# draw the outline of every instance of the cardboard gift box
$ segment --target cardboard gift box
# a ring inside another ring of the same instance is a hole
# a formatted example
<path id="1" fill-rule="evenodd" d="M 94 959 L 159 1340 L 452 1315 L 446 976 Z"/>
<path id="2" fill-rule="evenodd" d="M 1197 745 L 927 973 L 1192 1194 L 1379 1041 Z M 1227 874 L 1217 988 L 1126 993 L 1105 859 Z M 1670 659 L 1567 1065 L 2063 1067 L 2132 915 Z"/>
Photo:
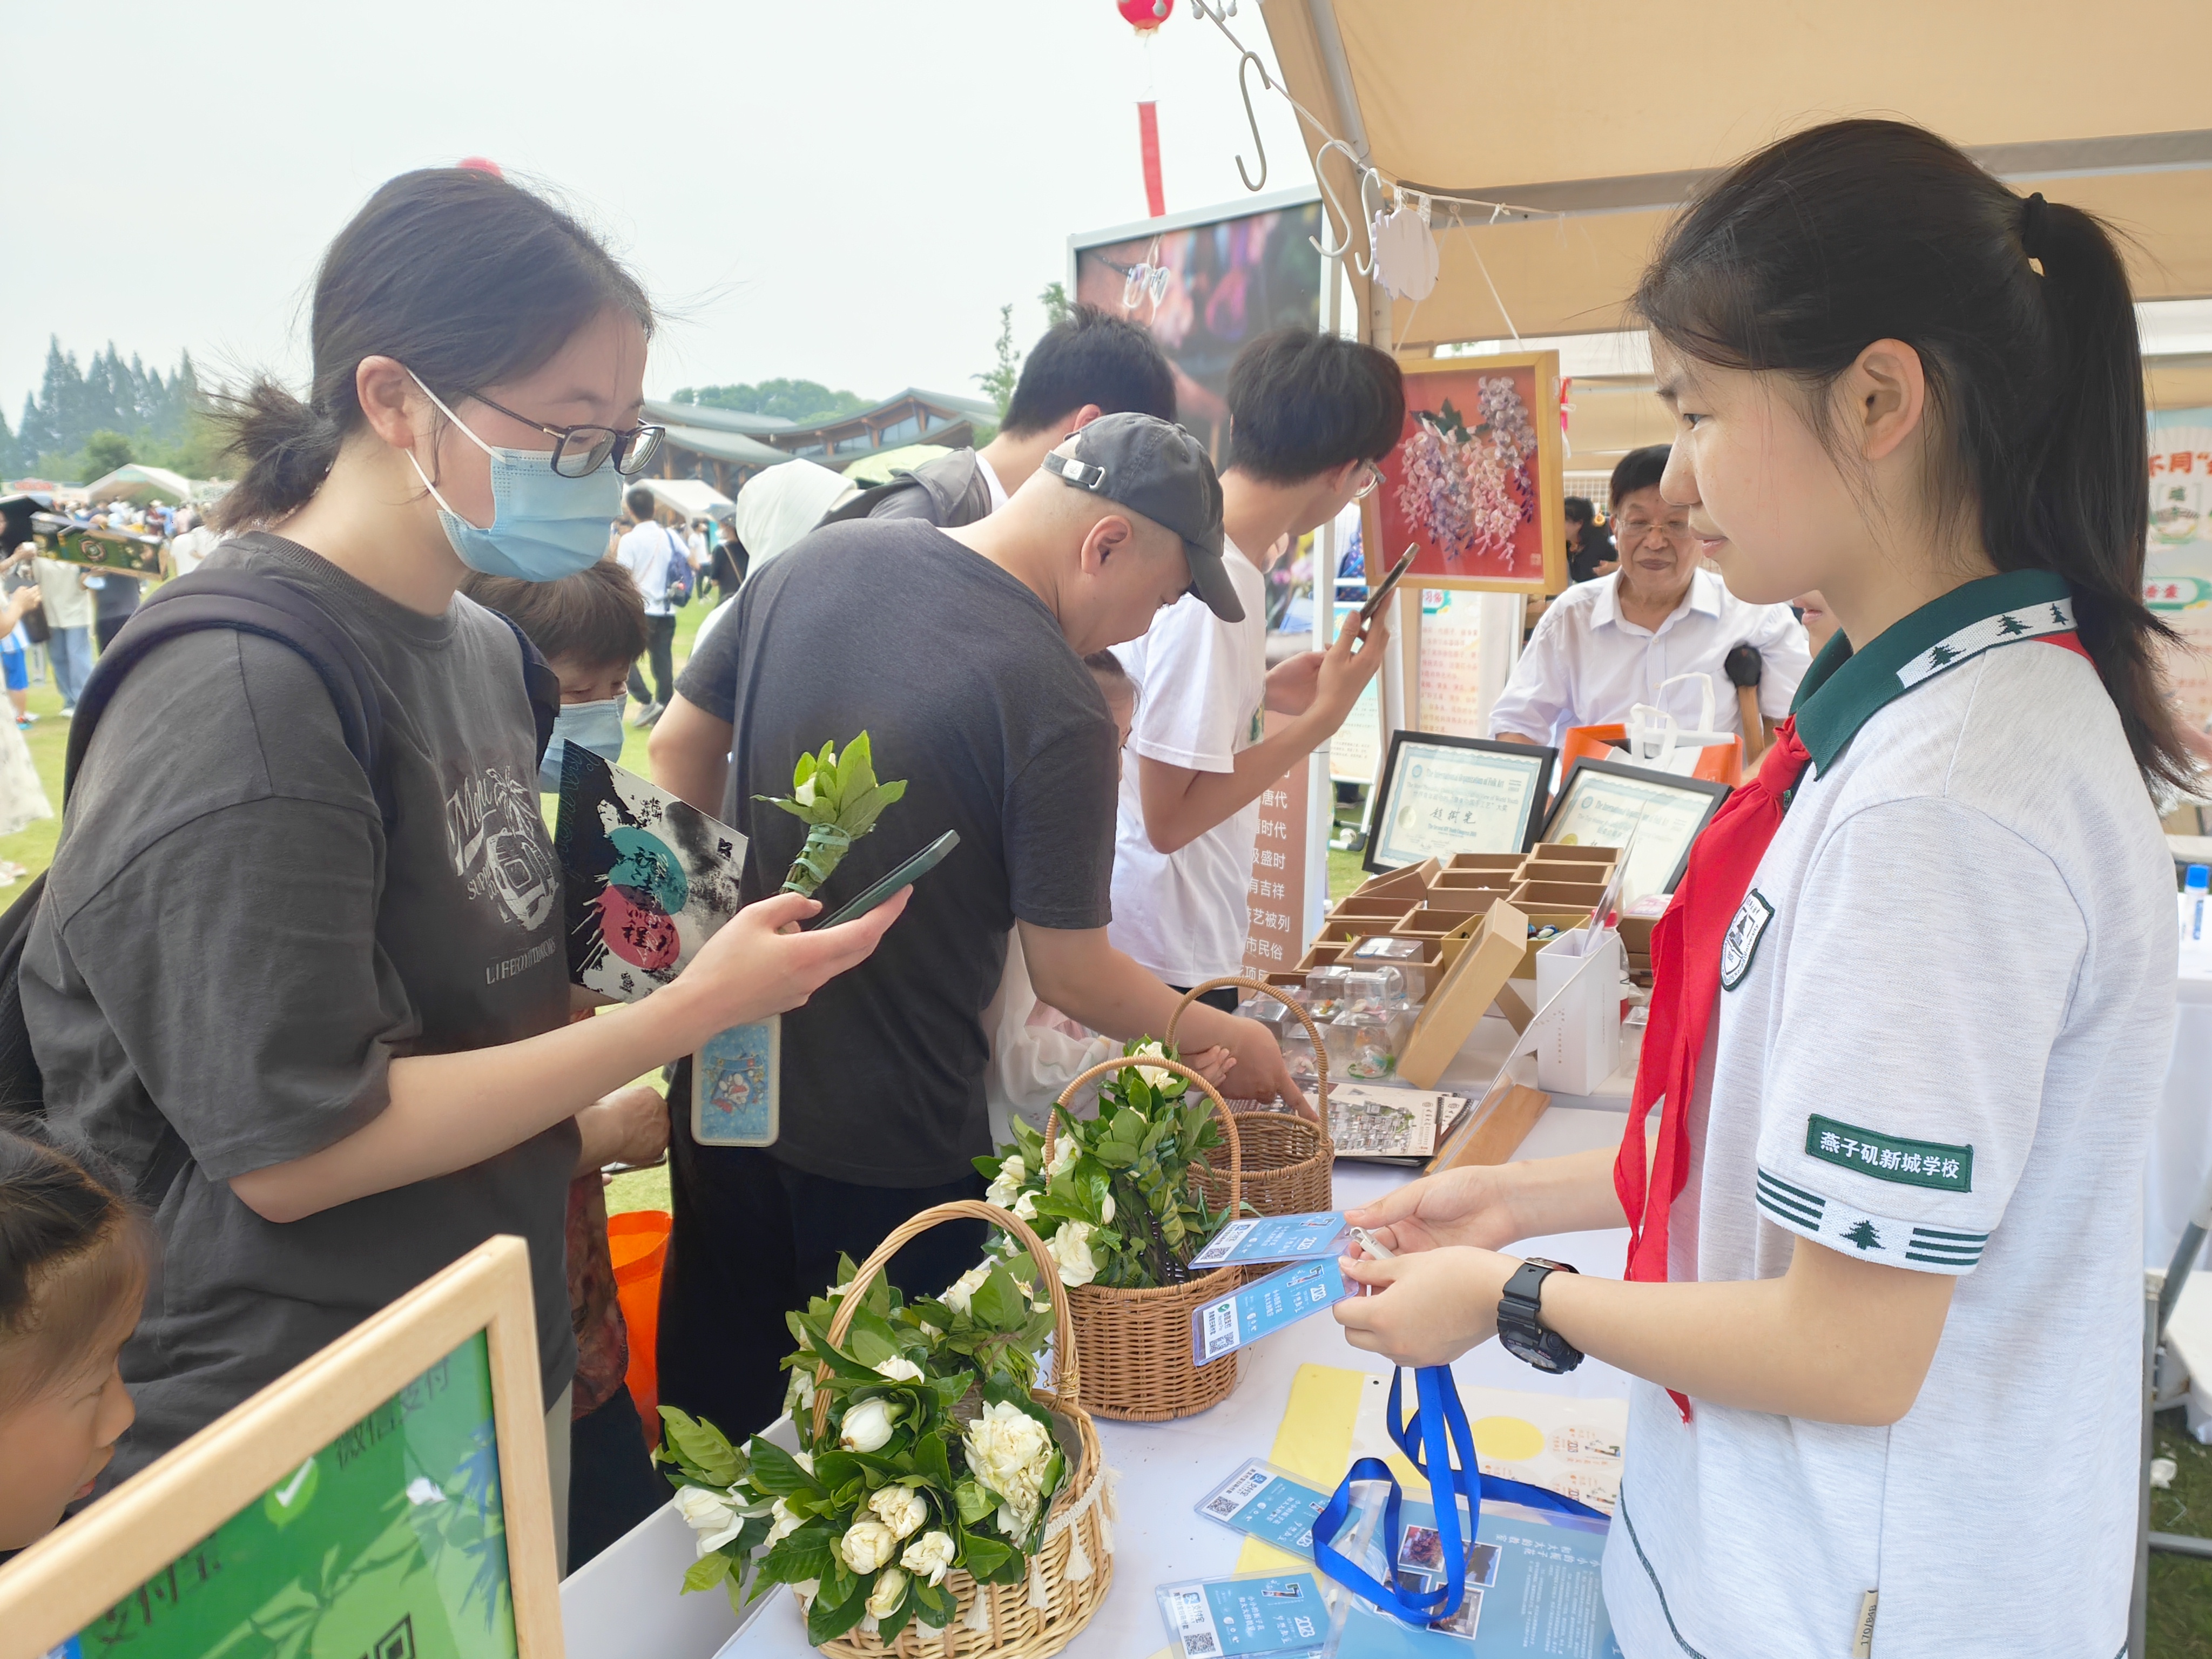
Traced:
<path id="1" fill-rule="evenodd" d="M 1537 1054 L 1539 1087 L 1549 1092 L 1589 1097 L 1611 1075 L 1619 1061 L 1623 975 L 1627 969 L 1618 933 L 1602 931 L 1583 954 L 1575 953 L 1586 939 L 1578 930 L 1547 942 L 1536 957 L 1536 1007 L 1546 1010 Z"/>
<path id="2" fill-rule="evenodd" d="M 1359 970 L 1387 966 L 1397 969 L 1405 978 L 1409 994 L 1418 1000 L 1425 1000 L 1446 969 L 1441 939 L 1418 939 L 1386 933 L 1355 941 L 1343 957 L 1343 965 Z M 1360 955 L 1362 947 L 1375 939 L 1388 939 L 1393 946 L 1412 945 L 1419 953 L 1410 957 L 1400 956 L 1370 959 Z"/>
<path id="3" fill-rule="evenodd" d="M 1510 902 L 1524 908 L 1593 908 L 1603 896 L 1605 884 L 1525 879 L 1514 889 Z"/>
<path id="4" fill-rule="evenodd" d="M 1520 866 L 1524 855 L 1516 853 L 1455 854 L 1444 865 L 1437 878 L 1441 880 L 1472 873 L 1498 878 L 1500 884 L 1510 884 L 1508 880 Z"/>
<path id="5" fill-rule="evenodd" d="M 1550 926 L 1561 933 L 1587 925 L 1592 918 L 1593 907 L 1585 907 L 1579 909 L 1529 909 L 1522 911 L 1528 927 L 1534 929 Z M 1553 941 L 1530 937 L 1526 939 L 1523 957 L 1515 973 L 1516 978 L 1531 978 L 1536 975 L 1539 952 Z"/>
<path id="6" fill-rule="evenodd" d="M 1521 911 L 1504 901 L 1498 901 L 1478 923 L 1470 918 L 1473 930 L 1431 993 L 1399 1060 L 1399 1078 L 1417 1088 L 1433 1088 L 1522 960 L 1528 922 Z"/>
<path id="7" fill-rule="evenodd" d="M 1440 871 L 1440 865 L 1431 857 L 1419 864 L 1374 876 L 1349 895 L 1349 898 L 1372 897 L 1377 896 L 1407 894 L 1407 903 L 1417 903 Z"/>
<path id="8" fill-rule="evenodd" d="M 1302 985 L 1304 972 L 1316 968 L 1339 965 L 1349 941 L 1328 942 L 1317 940 L 1313 943 L 1297 965 L 1297 977 Z"/>
<path id="9" fill-rule="evenodd" d="M 1620 849 L 1575 843 L 1540 842 L 1532 851 L 1529 857 L 1548 862 L 1578 861 L 1610 865 L 1617 861 Z"/>
<path id="10" fill-rule="evenodd" d="M 1328 918 L 1332 921 L 1358 919 L 1379 921 L 1388 925 L 1401 918 L 1419 901 L 1411 896 L 1382 895 L 1362 896 L 1353 895 L 1339 901 L 1328 910 Z"/>

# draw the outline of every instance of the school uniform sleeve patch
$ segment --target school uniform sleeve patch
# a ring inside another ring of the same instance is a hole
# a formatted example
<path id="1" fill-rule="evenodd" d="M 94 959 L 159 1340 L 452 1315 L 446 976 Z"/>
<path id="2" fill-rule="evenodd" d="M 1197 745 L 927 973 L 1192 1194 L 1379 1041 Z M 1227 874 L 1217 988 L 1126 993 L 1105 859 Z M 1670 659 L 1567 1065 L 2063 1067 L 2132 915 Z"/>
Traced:
<path id="1" fill-rule="evenodd" d="M 1723 938 L 1720 979 L 1724 990 L 1735 990 L 1748 973 L 1759 941 L 1776 912 L 1773 905 L 1755 889 L 1749 890 Z"/>
<path id="2" fill-rule="evenodd" d="M 1788 1231 L 1845 1254 L 1913 1270 L 1959 1276 L 1972 1272 L 1979 1263 L 1989 1234 L 1937 1227 L 1875 1214 L 1784 1180 L 1761 1167 L 1757 1170 L 1756 1200 L 1761 1216 Z"/>
<path id="3" fill-rule="evenodd" d="M 1962 1194 L 1972 1192 L 1973 1148 L 1888 1135 L 1814 1114 L 1809 1115 L 1804 1150 L 1808 1155 L 1883 1181 Z"/>

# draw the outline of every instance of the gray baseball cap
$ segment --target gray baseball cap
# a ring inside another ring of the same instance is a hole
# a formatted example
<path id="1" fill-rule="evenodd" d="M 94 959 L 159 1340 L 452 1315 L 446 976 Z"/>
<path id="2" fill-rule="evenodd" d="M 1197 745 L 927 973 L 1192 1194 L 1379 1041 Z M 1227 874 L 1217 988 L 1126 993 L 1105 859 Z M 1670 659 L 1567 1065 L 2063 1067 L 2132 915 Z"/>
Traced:
<path id="1" fill-rule="evenodd" d="M 1223 494 L 1217 474 L 1202 445 L 1176 424 L 1140 413 L 1125 412 L 1104 416 L 1082 428 L 1042 461 L 1043 469 L 1070 484 L 1135 512 L 1182 536 L 1192 580 L 1190 591 L 1224 622 L 1243 622 L 1245 614 L 1224 563 Z"/>

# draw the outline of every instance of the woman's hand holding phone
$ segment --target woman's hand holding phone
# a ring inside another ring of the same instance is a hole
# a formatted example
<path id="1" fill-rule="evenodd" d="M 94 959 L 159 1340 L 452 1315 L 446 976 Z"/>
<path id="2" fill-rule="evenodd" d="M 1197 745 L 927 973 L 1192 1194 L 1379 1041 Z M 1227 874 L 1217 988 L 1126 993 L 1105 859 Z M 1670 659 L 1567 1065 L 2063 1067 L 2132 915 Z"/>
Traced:
<path id="1" fill-rule="evenodd" d="M 811 931 L 797 927 L 822 910 L 820 902 L 793 894 L 777 894 L 738 910 L 706 944 L 677 980 L 641 1006 L 673 998 L 680 1015 L 678 1045 L 687 1053 L 715 1032 L 800 1006 L 823 984 L 866 959 L 905 908 L 912 890 L 907 888 L 852 922 Z"/>

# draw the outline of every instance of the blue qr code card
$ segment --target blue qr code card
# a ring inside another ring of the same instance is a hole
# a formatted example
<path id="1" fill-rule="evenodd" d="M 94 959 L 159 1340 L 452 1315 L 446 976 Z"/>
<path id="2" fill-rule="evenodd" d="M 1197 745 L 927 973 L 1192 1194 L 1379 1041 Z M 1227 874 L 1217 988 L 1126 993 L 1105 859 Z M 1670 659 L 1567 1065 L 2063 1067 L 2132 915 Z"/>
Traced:
<path id="1" fill-rule="evenodd" d="M 1344 1280 L 1337 1257 L 1332 1255 L 1286 1267 L 1194 1310 L 1191 1322 L 1194 1362 L 1202 1366 L 1352 1295 Z"/>
<path id="2" fill-rule="evenodd" d="M 1229 1265 L 1310 1260 L 1326 1254 L 1346 1231 L 1343 1213 L 1332 1212 L 1274 1217 L 1248 1218 L 1229 1223 L 1191 1261 L 1194 1270 Z"/>

